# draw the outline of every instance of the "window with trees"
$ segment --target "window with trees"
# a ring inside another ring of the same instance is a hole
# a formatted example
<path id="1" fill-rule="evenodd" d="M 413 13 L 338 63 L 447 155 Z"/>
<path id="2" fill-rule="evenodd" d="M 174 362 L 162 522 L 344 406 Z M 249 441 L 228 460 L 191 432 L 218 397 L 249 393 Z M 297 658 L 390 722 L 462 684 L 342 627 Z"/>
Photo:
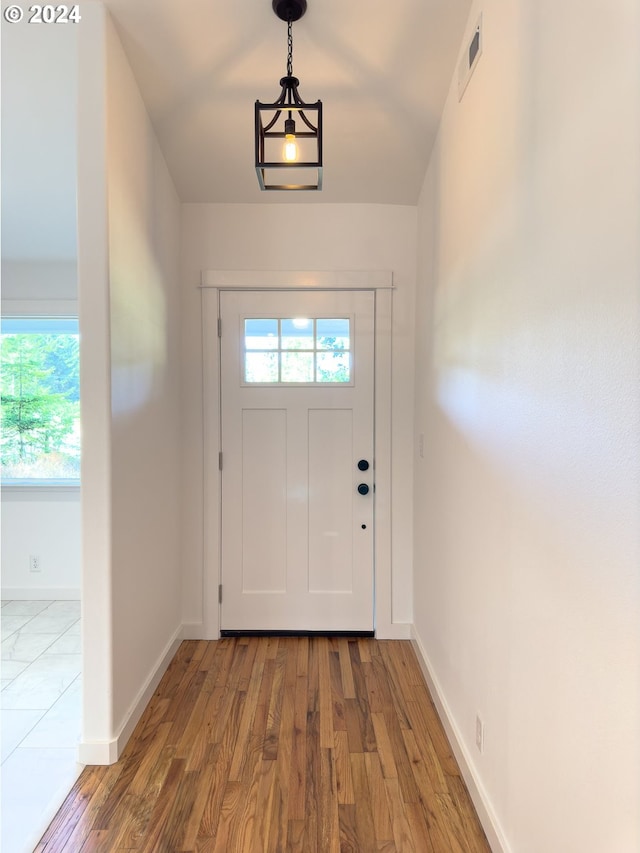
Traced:
<path id="1" fill-rule="evenodd" d="M 77 318 L 2 318 L 1 383 L 2 428 L 1 453 L 2 478 L 4 482 L 75 482 L 80 478 L 80 436 L 79 339 Z"/>

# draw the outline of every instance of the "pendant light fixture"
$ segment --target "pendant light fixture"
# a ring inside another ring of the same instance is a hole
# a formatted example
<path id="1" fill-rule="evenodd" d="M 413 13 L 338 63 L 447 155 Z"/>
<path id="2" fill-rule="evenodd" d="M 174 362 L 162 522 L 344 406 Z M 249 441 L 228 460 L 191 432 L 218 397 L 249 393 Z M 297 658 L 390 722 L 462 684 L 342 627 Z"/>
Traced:
<path id="1" fill-rule="evenodd" d="M 322 190 L 322 102 L 308 103 L 303 102 L 298 92 L 299 80 L 293 74 L 293 47 L 292 24 L 303 16 L 307 7 L 307 0 L 272 0 L 272 6 L 276 15 L 288 25 L 288 39 L 287 74 L 280 80 L 281 92 L 279 98 L 273 103 L 263 103 L 257 100 L 255 104 L 255 167 L 261 190 Z"/>

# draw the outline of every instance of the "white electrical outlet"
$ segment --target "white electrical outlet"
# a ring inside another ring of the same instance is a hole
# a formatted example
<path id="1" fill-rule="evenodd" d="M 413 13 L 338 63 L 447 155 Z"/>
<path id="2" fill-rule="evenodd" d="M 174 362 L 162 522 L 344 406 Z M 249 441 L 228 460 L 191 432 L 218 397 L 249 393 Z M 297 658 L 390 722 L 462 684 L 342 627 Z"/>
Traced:
<path id="1" fill-rule="evenodd" d="M 484 751 L 484 723 L 482 719 L 478 713 L 476 716 L 476 745 L 481 755 Z"/>
<path id="2" fill-rule="evenodd" d="M 41 572 L 41 564 L 40 557 L 36 555 L 31 555 L 29 559 L 29 564 L 30 572 L 37 573 Z"/>

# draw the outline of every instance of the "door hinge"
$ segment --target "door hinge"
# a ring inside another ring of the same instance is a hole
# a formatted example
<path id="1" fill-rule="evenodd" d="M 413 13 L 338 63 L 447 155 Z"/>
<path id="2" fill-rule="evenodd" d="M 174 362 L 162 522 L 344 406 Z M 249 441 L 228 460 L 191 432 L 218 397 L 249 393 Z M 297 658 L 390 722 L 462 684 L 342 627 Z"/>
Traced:
<path id="1" fill-rule="evenodd" d="M 218 596 L 219 604 L 222 604 L 222 592 L 223 588 L 221 583 L 218 588 Z"/>
<path id="2" fill-rule="evenodd" d="M 223 467 L 223 454 L 221 450 L 219 453 L 219 470 L 222 471 Z"/>
<path id="3" fill-rule="evenodd" d="M 222 334 L 222 323 L 221 318 L 218 318 L 217 323 L 217 333 L 219 338 L 221 338 Z"/>

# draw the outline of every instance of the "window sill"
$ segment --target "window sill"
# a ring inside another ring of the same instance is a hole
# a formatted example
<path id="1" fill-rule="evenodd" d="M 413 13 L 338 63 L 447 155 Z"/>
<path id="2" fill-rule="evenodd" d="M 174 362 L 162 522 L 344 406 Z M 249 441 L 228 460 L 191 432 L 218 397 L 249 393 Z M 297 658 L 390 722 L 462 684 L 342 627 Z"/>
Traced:
<path id="1" fill-rule="evenodd" d="M 72 501 L 79 500 L 81 487 L 79 480 L 67 481 L 58 481 L 36 480 L 24 481 L 14 480 L 1 483 L 2 499 L 20 501 L 38 501 L 67 500 Z"/>

